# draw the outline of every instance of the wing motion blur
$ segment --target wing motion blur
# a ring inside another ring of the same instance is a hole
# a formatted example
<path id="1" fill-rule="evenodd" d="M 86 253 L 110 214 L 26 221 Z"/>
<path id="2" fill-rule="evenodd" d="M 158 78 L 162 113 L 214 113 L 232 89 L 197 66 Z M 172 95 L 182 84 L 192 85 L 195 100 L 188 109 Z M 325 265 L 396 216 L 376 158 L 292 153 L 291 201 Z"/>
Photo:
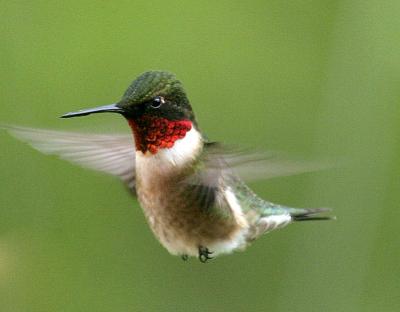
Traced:
<path id="1" fill-rule="evenodd" d="M 239 148 L 228 146 L 215 142 L 205 144 L 204 161 L 206 165 L 202 167 L 201 177 L 196 176 L 196 180 L 201 179 L 205 184 L 210 186 L 218 182 L 220 177 L 228 178 L 232 176 L 248 182 L 260 180 L 265 180 L 278 177 L 287 176 L 322 170 L 327 169 L 331 167 L 329 163 L 325 161 L 311 161 L 296 159 L 277 152 L 265 152 Z"/>
<path id="2" fill-rule="evenodd" d="M 74 132 L 58 131 L 15 126 L 0 126 L 9 132 L 13 136 L 27 143 L 36 149 L 46 154 L 56 155 L 61 158 L 84 167 L 99 171 L 119 177 L 128 187 L 133 192 L 135 192 L 135 148 L 133 139 L 131 135 L 111 134 L 95 134 Z"/>
<path id="3" fill-rule="evenodd" d="M 36 149 L 46 154 L 54 155 L 83 167 L 99 171 L 119 177 L 134 194 L 135 192 L 135 151 L 134 140 L 130 134 L 96 134 L 50 130 L 16 126 L 5 126 L 0 126 L 6 130 L 15 137 L 27 143 Z M 203 157 L 204 165 L 189 182 L 197 185 L 201 184 L 207 188 L 214 188 L 219 182 L 222 177 L 227 178 L 232 176 L 239 177 L 246 181 L 264 180 L 276 177 L 292 175 L 329 168 L 326 163 L 322 163 L 292 160 L 276 153 L 256 152 L 250 150 L 227 147 L 218 143 L 205 143 Z"/>

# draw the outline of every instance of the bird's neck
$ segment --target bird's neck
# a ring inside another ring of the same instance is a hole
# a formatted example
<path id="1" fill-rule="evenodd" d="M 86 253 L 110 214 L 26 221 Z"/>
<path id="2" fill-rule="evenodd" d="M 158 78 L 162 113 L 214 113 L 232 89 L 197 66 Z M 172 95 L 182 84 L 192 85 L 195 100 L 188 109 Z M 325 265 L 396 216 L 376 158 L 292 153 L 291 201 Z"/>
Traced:
<path id="1" fill-rule="evenodd" d="M 193 128 L 192 122 L 189 120 L 170 120 L 161 117 L 145 116 L 141 116 L 143 117 L 133 120 L 128 119 L 128 122 L 133 132 L 135 140 L 136 150 L 141 151 L 144 155 L 148 152 L 152 154 L 157 154 L 162 149 L 169 149 L 173 147 L 176 141 L 185 137 L 187 132 Z"/>
<path id="2" fill-rule="evenodd" d="M 187 167 L 193 163 L 201 153 L 204 144 L 202 136 L 190 120 L 184 120 L 172 121 L 162 118 L 153 118 L 155 117 L 138 120 L 128 120 L 134 134 L 136 149 L 137 170 L 148 170 L 149 173 L 154 170 L 158 173 L 163 173 L 170 174 L 174 170 Z"/>

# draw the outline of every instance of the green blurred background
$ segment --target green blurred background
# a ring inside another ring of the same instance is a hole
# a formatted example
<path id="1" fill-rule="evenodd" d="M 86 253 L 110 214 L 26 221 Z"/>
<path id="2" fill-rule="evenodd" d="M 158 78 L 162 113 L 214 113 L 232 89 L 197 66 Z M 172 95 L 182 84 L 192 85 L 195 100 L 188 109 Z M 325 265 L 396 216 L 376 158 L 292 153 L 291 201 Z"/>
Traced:
<path id="1" fill-rule="evenodd" d="M 73 166 L 54 157 L 44 156 L 1 131 L 0 244 L 0 308 L 2 312 L 25 311 L 400 311 L 400 246 L 398 237 L 400 170 L 399 119 L 400 107 L 400 5 L 399 1 L 190 1 L 0 1 L 0 122 L 38 127 L 105 132 L 129 130 L 121 117 L 100 115 L 64 121 L 56 117 L 68 111 L 115 102 L 137 74 L 149 69 L 165 69 L 174 72 L 184 82 L 202 128 L 211 139 L 304 155 L 313 158 L 346 159 L 344 168 L 275 179 L 250 185 L 262 196 L 276 202 L 294 206 L 330 206 L 338 217 L 337 222 L 296 224 L 265 236 L 245 252 L 219 258 L 205 265 L 194 259 L 186 263 L 168 254 L 153 237 L 136 202 L 114 178 Z"/>

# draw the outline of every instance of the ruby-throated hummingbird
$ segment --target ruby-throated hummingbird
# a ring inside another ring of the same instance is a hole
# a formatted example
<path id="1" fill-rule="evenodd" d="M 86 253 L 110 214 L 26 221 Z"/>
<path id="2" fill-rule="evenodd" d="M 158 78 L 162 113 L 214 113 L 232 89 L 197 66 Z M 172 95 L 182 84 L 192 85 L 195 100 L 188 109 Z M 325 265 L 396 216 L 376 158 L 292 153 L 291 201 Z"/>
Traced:
<path id="1" fill-rule="evenodd" d="M 238 175 L 243 168 L 255 168 L 259 172 L 263 172 L 259 155 L 228 149 L 217 143 L 208 141 L 200 130 L 190 103 L 181 83 L 173 74 L 163 71 L 150 71 L 142 74 L 130 85 L 119 102 L 113 104 L 66 114 L 62 118 L 78 117 L 96 113 L 117 113 L 125 117 L 133 133 L 134 141 L 131 135 L 111 135 L 85 134 L 43 130 L 11 126 L 7 128 L 10 132 L 45 153 L 58 155 L 63 158 L 87 167 L 115 175 L 120 177 L 137 197 L 152 231 L 164 247 L 173 255 L 179 255 L 185 260 L 190 256 L 197 256 L 202 263 L 217 255 L 243 249 L 251 242 L 266 232 L 283 227 L 294 221 L 313 220 L 326 220 L 331 218 L 318 215 L 328 210 L 323 208 L 311 209 L 290 208 L 263 200 L 253 193 Z M 273 175 L 274 167 L 270 166 Z"/>

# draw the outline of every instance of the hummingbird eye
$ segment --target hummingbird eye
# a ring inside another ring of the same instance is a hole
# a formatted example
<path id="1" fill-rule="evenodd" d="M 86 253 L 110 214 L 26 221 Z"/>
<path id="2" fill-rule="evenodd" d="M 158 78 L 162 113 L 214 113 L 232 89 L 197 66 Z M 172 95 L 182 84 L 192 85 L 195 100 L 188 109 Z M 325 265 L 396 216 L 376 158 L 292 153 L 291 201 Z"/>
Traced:
<path id="1" fill-rule="evenodd" d="M 161 105 L 165 103 L 165 101 L 163 97 L 159 96 L 158 96 L 156 97 L 155 97 L 150 105 L 153 108 L 157 108 L 161 107 Z"/>

